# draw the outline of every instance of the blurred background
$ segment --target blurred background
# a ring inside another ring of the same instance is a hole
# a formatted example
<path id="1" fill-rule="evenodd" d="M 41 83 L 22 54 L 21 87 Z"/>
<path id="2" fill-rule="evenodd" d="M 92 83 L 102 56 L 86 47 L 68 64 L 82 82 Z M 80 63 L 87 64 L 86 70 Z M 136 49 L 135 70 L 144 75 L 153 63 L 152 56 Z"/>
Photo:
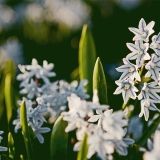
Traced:
<path id="1" fill-rule="evenodd" d="M 128 27 L 138 27 L 139 19 L 144 18 L 147 24 L 152 20 L 156 22 L 156 24 L 154 28 L 157 35 L 160 30 L 160 21 L 159 14 L 160 0 L 33 0 L 0 0 L 0 64 L 3 68 L 3 64 L 8 60 L 6 59 L 12 58 L 17 66 L 19 64 L 30 64 L 33 57 L 36 58 L 41 65 L 44 59 L 51 63 L 55 64 L 54 70 L 57 74 L 56 79 L 63 79 L 70 81 L 74 79 L 74 71 L 78 65 L 78 50 L 82 27 L 86 23 L 92 31 L 95 42 L 97 54 L 101 59 L 105 72 L 107 80 L 109 96 L 109 99 L 113 99 L 113 93 L 116 87 L 115 82 L 119 77 L 119 73 L 114 69 L 122 64 L 122 60 L 129 52 L 126 46 L 127 41 L 128 42 L 132 43 L 133 34 L 128 29 Z M 110 105 L 117 105 L 117 101 L 122 102 L 121 94 L 120 96 L 114 96 L 118 100 L 116 101 L 110 100 Z"/>

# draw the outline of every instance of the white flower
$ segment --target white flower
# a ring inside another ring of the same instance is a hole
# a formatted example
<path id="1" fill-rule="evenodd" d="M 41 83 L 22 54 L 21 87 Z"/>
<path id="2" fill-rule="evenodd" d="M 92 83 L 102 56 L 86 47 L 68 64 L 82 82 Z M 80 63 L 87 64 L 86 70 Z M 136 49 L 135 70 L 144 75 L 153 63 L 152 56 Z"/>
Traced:
<path id="1" fill-rule="evenodd" d="M 40 71 L 40 77 L 46 82 L 48 82 L 48 77 L 55 77 L 56 75 L 56 73 L 55 72 L 51 72 L 51 71 L 54 67 L 54 64 L 52 63 L 48 64 L 48 63 L 45 59 L 43 62 L 43 66 L 41 70 Z"/>
<path id="2" fill-rule="evenodd" d="M 155 82 L 147 83 L 145 82 L 142 87 L 140 94 L 138 95 L 138 99 L 141 100 L 142 99 L 146 99 L 147 100 L 148 99 L 155 100 L 159 102 L 160 100 L 160 96 L 156 93 L 159 92 L 160 92 L 160 87 L 156 85 L 158 84 Z"/>
<path id="3" fill-rule="evenodd" d="M 115 111 L 117 112 L 113 112 L 110 116 L 109 113 L 106 117 L 105 115 L 103 122 L 102 120 L 103 129 L 113 136 L 118 139 L 121 139 L 124 134 L 123 128 L 122 127 L 126 126 L 128 124 L 128 120 L 127 119 L 123 119 L 124 117 L 124 112 L 120 111 Z"/>
<path id="4" fill-rule="evenodd" d="M 152 43 L 150 44 L 150 48 L 152 48 L 159 57 L 160 55 L 160 32 L 158 35 L 154 35 L 152 38 Z"/>
<path id="5" fill-rule="evenodd" d="M 63 114 L 64 112 L 61 114 L 63 118 L 63 120 L 68 121 L 68 125 L 65 130 L 67 132 L 71 131 L 77 128 L 82 129 L 82 128 L 87 126 L 88 124 L 88 122 L 84 121 L 85 120 L 81 118 L 77 115 L 78 116 L 72 116 Z"/>
<path id="6" fill-rule="evenodd" d="M 134 141 L 134 140 L 130 138 L 123 138 L 119 140 L 118 139 L 114 139 L 113 141 L 115 148 L 116 151 L 120 154 L 126 156 L 128 154 L 127 147 L 135 142 Z M 128 130 L 124 130 L 124 137 L 125 135 L 127 131 Z"/>
<path id="7" fill-rule="evenodd" d="M 102 130 L 99 126 L 93 126 L 92 124 L 91 128 L 92 126 L 92 131 L 89 135 L 88 137 L 88 141 L 89 147 L 87 157 L 88 158 L 90 159 L 91 158 L 93 154 L 97 153 L 98 157 L 99 157 L 103 160 L 107 158 L 107 155 L 109 155 L 113 153 L 114 151 L 114 145 L 113 143 L 110 139 L 106 139 L 106 136 Z"/>
<path id="8" fill-rule="evenodd" d="M 44 143 L 44 139 L 42 135 L 40 134 L 42 133 L 46 133 L 50 131 L 50 128 L 46 127 L 41 128 L 41 127 L 43 123 L 44 122 L 42 122 L 35 124 L 34 124 L 30 122 L 31 123 L 29 123 L 32 128 L 40 143 Z"/>
<path id="9" fill-rule="evenodd" d="M 154 147 L 153 150 L 151 152 L 147 152 L 143 155 L 143 159 L 146 160 L 151 160 L 151 159 L 155 160 L 159 160 L 160 158 L 160 153 L 159 155 L 160 151 L 159 153 L 160 145 L 160 131 L 156 131 L 154 137 L 154 145 L 153 143 Z"/>
<path id="10" fill-rule="evenodd" d="M 149 54 L 147 52 L 149 45 L 149 43 L 145 43 L 144 45 L 142 40 L 137 40 L 136 42 L 135 40 L 135 45 L 131 43 L 127 43 L 127 47 L 133 52 L 129 54 L 128 54 L 126 58 L 130 60 L 132 60 L 136 59 L 136 65 L 139 67 L 141 67 L 143 63 L 144 60 L 149 60 L 150 58 Z"/>
<path id="11" fill-rule="evenodd" d="M 139 76 L 138 70 L 138 66 L 131 63 L 125 58 L 123 60 L 124 65 L 121 66 L 115 69 L 119 72 L 123 72 L 120 78 L 120 80 L 124 80 L 128 78 L 132 79 L 133 81 L 134 78 L 139 81 L 141 81 L 140 74 Z"/>
<path id="12" fill-rule="evenodd" d="M 123 119 L 124 115 L 124 112 L 120 111 L 118 111 L 113 113 L 112 114 L 113 110 L 106 110 L 104 113 L 99 111 L 98 113 L 97 111 L 98 115 L 95 115 L 91 116 L 91 118 L 87 121 L 92 122 L 96 122 L 98 119 L 98 126 L 102 126 L 102 127 L 104 130 L 118 139 L 121 139 L 124 134 L 124 132 L 122 127 L 126 126 L 128 121 L 125 119 Z"/>
<path id="13" fill-rule="evenodd" d="M 36 78 L 40 78 L 41 76 L 40 75 L 40 71 L 42 67 L 40 66 L 35 58 L 33 58 L 32 61 L 31 65 L 26 65 L 26 69 L 30 71 L 31 76 L 35 76 Z"/>
<path id="14" fill-rule="evenodd" d="M 119 81 L 115 81 L 115 82 L 118 86 L 118 87 L 114 93 L 112 94 L 118 94 L 122 93 L 123 98 L 124 102 L 124 103 L 128 103 L 127 102 L 129 98 L 129 97 L 133 99 L 136 99 L 136 93 L 134 92 L 138 92 L 138 89 L 134 86 L 134 82 L 132 80 L 128 79 L 127 80 L 121 81 L 117 80 Z"/>
<path id="15" fill-rule="evenodd" d="M 144 115 L 146 121 L 148 121 L 149 115 L 149 110 L 158 111 L 160 112 L 160 110 L 156 107 L 154 103 L 159 103 L 157 101 L 153 100 L 146 99 L 142 99 L 141 102 L 141 111 L 139 115 L 139 117 L 142 117 Z"/>
<path id="16" fill-rule="evenodd" d="M 156 56 L 158 55 L 152 54 L 152 56 L 151 60 L 147 63 L 145 67 L 148 71 L 145 76 L 146 77 L 150 77 L 156 81 L 158 81 L 159 77 L 160 65 L 160 57 Z"/>
<path id="17" fill-rule="evenodd" d="M 152 21 L 147 25 L 146 24 L 143 18 L 142 18 L 139 23 L 138 29 L 136 28 L 130 27 L 129 30 L 135 34 L 134 39 L 133 37 L 133 41 L 138 40 L 142 40 L 146 42 L 148 42 L 148 39 L 150 35 L 154 33 L 154 30 L 152 29 L 155 23 L 156 22 Z"/>
<path id="18" fill-rule="evenodd" d="M 23 87 L 24 87 L 20 92 L 20 94 L 27 94 L 27 96 L 29 99 L 33 99 L 35 97 L 39 97 L 41 94 L 39 92 L 37 84 L 35 81 L 34 82 L 32 78 L 31 81 L 29 84 L 24 84 Z"/>

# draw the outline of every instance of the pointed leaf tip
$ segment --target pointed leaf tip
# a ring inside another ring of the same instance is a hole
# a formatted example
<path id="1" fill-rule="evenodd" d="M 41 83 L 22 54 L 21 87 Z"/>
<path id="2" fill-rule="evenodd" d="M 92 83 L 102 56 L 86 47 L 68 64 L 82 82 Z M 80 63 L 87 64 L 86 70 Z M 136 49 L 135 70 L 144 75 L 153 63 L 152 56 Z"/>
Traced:
<path id="1" fill-rule="evenodd" d="M 100 104 L 108 104 L 107 91 L 106 79 L 105 76 L 102 64 L 99 57 L 98 57 L 95 64 L 94 68 L 93 77 L 93 90 L 97 89 L 96 90 L 98 91 L 98 95 Z"/>

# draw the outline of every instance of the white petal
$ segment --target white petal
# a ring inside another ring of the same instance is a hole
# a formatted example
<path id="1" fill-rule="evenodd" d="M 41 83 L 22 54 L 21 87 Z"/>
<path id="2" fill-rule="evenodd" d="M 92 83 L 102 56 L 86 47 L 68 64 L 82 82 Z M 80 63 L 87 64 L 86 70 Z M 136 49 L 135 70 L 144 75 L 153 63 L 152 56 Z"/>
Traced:
<path id="1" fill-rule="evenodd" d="M 88 122 L 95 122 L 102 117 L 100 116 L 102 115 L 94 115 L 88 119 Z"/>
<path id="2" fill-rule="evenodd" d="M 141 31 L 140 30 L 136 28 L 130 27 L 129 30 L 135 34 L 138 35 L 142 36 L 141 35 Z"/>
<path id="3" fill-rule="evenodd" d="M 126 43 L 127 47 L 132 51 L 133 51 L 133 52 L 138 50 L 137 46 L 131 43 Z"/>
<path id="4" fill-rule="evenodd" d="M 144 30 L 146 26 L 146 24 L 143 18 L 142 17 L 139 23 L 139 26 L 138 26 L 140 30 L 140 31 L 144 32 Z"/>

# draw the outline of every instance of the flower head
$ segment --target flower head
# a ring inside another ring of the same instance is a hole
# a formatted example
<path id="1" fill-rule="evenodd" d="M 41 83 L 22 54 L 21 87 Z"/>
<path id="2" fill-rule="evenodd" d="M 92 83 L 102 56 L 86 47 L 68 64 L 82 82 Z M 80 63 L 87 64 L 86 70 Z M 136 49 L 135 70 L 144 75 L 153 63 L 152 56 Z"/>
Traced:
<path id="1" fill-rule="evenodd" d="M 146 23 L 143 18 L 142 18 L 139 23 L 138 29 L 136 28 L 130 27 L 129 30 L 135 34 L 134 39 L 133 37 L 133 41 L 138 40 L 142 40 L 146 42 L 148 42 L 148 39 L 150 35 L 154 33 L 154 30 L 152 29 L 155 23 L 154 21 L 151 21 L 147 26 Z"/>

